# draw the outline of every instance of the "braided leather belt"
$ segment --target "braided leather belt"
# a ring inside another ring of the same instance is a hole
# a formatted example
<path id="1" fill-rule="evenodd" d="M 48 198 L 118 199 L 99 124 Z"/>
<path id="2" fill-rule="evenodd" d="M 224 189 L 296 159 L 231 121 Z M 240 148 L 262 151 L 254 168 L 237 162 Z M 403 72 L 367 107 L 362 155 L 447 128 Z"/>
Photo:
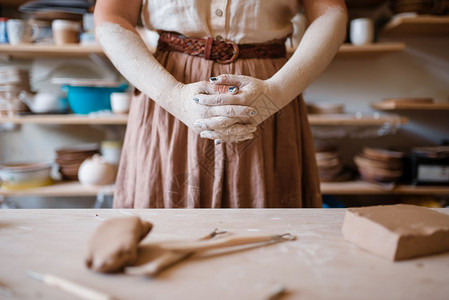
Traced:
<path id="1" fill-rule="evenodd" d="M 211 37 L 206 39 L 196 38 L 188 38 L 179 33 L 163 31 L 157 31 L 160 35 L 157 48 L 158 51 L 175 51 L 185 53 L 194 56 L 202 57 L 208 60 L 213 60 L 221 64 L 226 64 L 234 62 L 239 58 L 243 59 L 252 58 L 277 58 L 286 57 L 286 53 L 285 42 L 286 38 L 273 40 L 265 43 L 243 44 L 237 44 L 229 40 L 218 40 Z"/>

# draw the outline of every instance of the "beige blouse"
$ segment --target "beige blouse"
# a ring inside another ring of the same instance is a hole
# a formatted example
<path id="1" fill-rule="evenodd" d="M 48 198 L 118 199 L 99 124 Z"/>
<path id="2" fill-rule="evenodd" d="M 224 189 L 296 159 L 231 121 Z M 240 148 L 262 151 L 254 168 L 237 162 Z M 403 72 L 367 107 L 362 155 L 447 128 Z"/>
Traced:
<path id="1" fill-rule="evenodd" d="M 299 0 L 143 0 L 142 19 L 145 26 L 151 30 L 162 30 L 179 32 L 186 36 L 199 38 L 212 37 L 229 39 L 238 43 L 256 43 L 284 37 L 290 34 L 293 28 L 291 20 L 300 9 Z"/>

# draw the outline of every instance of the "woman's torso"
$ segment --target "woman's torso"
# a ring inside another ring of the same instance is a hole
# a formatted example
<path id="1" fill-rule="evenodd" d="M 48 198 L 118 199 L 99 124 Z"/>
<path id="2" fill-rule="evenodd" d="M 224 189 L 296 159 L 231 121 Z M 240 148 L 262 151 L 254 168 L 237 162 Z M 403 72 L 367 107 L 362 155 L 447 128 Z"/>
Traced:
<path id="1" fill-rule="evenodd" d="M 162 30 L 179 32 L 186 36 L 200 38 L 211 37 L 222 37 L 240 43 L 257 43 L 285 37 L 292 32 L 291 18 L 299 11 L 299 0 L 143 0 L 142 19 L 146 27 L 153 30 Z"/>

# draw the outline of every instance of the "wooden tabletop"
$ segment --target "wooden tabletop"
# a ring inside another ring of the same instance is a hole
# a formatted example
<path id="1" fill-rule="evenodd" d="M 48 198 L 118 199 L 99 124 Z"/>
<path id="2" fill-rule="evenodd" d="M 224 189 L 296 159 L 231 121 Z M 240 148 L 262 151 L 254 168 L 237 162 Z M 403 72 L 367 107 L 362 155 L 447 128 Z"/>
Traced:
<path id="1" fill-rule="evenodd" d="M 285 299 L 449 299 L 449 253 L 394 263 L 370 254 L 343 240 L 341 233 L 344 210 L 315 209 L 253 210 L 0 210 L 0 287 L 7 287 L 15 294 L 10 299 L 75 299 L 62 291 L 26 277 L 27 270 L 56 275 L 106 293 L 118 299 L 267 299 L 277 287 L 284 286 L 289 292 Z M 152 222 L 156 226 L 143 242 L 149 244 L 164 240 L 199 238 L 217 227 L 239 234 L 280 234 L 289 232 L 297 236 L 297 240 L 255 248 L 193 257 L 165 272 L 155 279 L 122 275 L 105 275 L 89 271 L 84 265 L 83 260 L 87 242 L 95 229 L 105 219 L 136 214 Z M 449 214 L 448 208 L 439 211 Z"/>

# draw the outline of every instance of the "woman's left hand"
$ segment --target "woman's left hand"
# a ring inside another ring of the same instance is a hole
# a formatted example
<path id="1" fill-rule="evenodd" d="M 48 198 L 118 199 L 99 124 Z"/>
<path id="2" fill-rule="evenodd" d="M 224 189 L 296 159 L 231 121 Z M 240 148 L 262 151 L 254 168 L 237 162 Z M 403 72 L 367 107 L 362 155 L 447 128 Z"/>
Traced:
<path id="1" fill-rule="evenodd" d="M 252 124 L 256 126 L 280 110 L 282 106 L 273 87 L 271 87 L 267 81 L 243 75 L 236 75 L 226 74 L 215 77 L 211 77 L 210 81 L 217 85 L 223 85 L 237 87 L 237 93 L 229 94 L 198 95 L 198 103 L 201 104 L 210 106 L 239 105 L 250 106 L 256 110 L 257 114 L 240 122 L 244 124 Z M 208 126 L 204 134 L 211 134 L 212 131 L 216 131 L 221 132 L 221 128 L 215 128 Z M 205 120 L 198 120 L 199 124 Z"/>

